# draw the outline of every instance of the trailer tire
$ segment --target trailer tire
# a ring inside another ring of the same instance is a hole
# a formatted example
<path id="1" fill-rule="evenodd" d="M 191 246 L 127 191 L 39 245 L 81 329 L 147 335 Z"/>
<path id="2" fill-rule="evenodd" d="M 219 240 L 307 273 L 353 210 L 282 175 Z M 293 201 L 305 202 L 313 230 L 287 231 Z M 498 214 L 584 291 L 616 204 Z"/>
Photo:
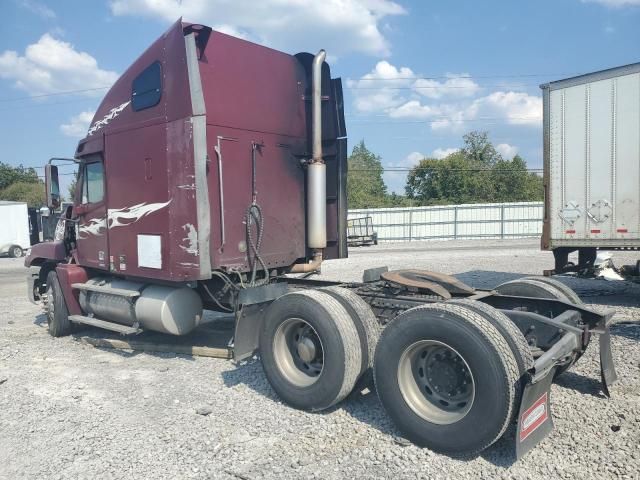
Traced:
<path id="1" fill-rule="evenodd" d="M 69 319 L 68 311 L 58 277 L 55 271 L 50 271 L 47 276 L 47 284 L 45 294 L 47 298 L 46 314 L 49 334 L 54 337 L 59 337 L 69 335 L 72 331 L 73 326 Z"/>
<path id="2" fill-rule="evenodd" d="M 373 366 L 376 347 L 380 336 L 381 328 L 379 323 L 368 303 L 363 300 L 360 296 L 348 289 L 341 287 L 333 286 L 320 289 L 327 293 L 340 302 L 350 316 L 358 333 L 362 355 L 360 376 L 364 374 Z"/>
<path id="3" fill-rule="evenodd" d="M 416 307 L 404 312 L 391 321 L 382 334 L 376 350 L 374 377 L 378 396 L 389 415 L 406 437 L 417 445 L 450 455 L 473 455 L 485 449 L 503 435 L 513 417 L 518 377 L 518 365 L 509 345 L 495 326 L 481 315 L 462 305 L 440 303 Z M 454 372 L 456 389 L 452 386 Z"/>
<path id="4" fill-rule="evenodd" d="M 267 310 L 260 334 L 260 349 L 263 368 L 269 382 L 280 398 L 293 407 L 304 410 L 317 411 L 327 409 L 342 400 L 352 391 L 360 373 L 362 356 L 358 332 L 349 314 L 341 304 L 328 293 L 318 290 L 302 290 L 283 295 L 272 303 Z"/>
<path id="5" fill-rule="evenodd" d="M 23 256 L 23 250 L 20 246 L 16 245 L 14 245 L 10 247 L 9 252 L 9 256 L 12 258 L 19 258 Z"/>

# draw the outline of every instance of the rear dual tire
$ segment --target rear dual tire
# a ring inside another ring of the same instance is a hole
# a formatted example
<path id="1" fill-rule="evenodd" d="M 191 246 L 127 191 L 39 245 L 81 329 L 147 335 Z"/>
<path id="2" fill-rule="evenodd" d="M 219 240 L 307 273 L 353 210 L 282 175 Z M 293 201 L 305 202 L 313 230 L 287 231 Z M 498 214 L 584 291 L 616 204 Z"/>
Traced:
<path id="1" fill-rule="evenodd" d="M 344 399 L 353 389 L 360 376 L 369 368 L 370 362 L 367 331 L 358 319 L 367 313 L 357 301 L 349 310 L 344 305 L 351 297 L 341 289 L 335 289 L 329 292 L 320 290 L 303 290 L 286 294 L 273 302 L 267 311 L 260 334 L 260 349 L 263 368 L 269 382 L 280 398 L 288 404 L 298 409 L 316 411 L 327 409 Z"/>
<path id="2" fill-rule="evenodd" d="M 482 315 L 464 305 L 446 303 L 420 306 L 407 310 L 392 320 L 382 333 L 376 352 L 374 366 L 374 378 L 379 398 L 391 418 L 407 438 L 416 444 L 442 453 L 454 455 L 472 455 L 485 449 L 503 435 L 513 417 L 519 386 L 519 367 L 509 344 L 497 328 Z"/>

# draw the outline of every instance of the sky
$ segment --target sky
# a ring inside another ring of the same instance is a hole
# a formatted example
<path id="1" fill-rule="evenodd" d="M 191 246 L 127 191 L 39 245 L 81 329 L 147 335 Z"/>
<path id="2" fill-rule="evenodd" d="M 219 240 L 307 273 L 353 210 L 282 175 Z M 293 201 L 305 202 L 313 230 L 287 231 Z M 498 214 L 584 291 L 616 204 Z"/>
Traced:
<path id="1" fill-rule="evenodd" d="M 343 78 L 347 130 L 351 147 L 362 139 L 370 150 L 381 156 L 388 190 L 403 193 L 407 170 L 425 156 L 441 158 L 461 147 L 463 134 L 471 130 L 484 130 L 505 158 L 521 155 L 532 169 L 542 167 L 542 105 L 539 85 L 550 81 L 640 61 L 640 0 L 447 0 L 265 0 L 257 1 L 227 0 L 0 0 L 0 128 L 0 162 L 37 167 L 40 174 L 49 157 L 72 157 L 78 140 L 85 135 L 94 111 L 110 85 L 178 17 L 293 54 L 326 48 L 333 75 Z M 63 185 L 70 181 L 72 166 L 61 167 Z"/>

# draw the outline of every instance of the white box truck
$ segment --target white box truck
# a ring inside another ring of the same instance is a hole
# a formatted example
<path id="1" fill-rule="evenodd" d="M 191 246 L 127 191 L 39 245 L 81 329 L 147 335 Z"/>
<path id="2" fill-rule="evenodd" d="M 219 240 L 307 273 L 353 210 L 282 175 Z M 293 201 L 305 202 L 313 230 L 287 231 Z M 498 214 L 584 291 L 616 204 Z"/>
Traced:
<path id="1" fill-rule="evenodd" d="M 20 257 L 30 246 L 29 222 L 27 204 L 20 202 L 0 201 L 0 256 Z"/>
<path id="2" fill-rule="evenodd" d="M 555 273 L 592 266 L 598 249 L 640 249 L 640 63 L 637 63 L 553 82 L 542 85 L 543 103 L 544 182 L 545 194 L 542 246 L 543 250 L 552 250 L 555 258 Z M 578 266 L 568 263 L 569 253 L 578 251 Z"/>

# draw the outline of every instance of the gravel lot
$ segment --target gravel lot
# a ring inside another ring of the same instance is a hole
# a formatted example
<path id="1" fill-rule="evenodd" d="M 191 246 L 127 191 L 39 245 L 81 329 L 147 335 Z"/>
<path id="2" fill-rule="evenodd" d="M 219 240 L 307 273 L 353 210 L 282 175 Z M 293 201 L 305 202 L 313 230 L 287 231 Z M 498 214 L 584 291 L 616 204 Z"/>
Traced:
<path id="1" fill-rule="evenodd" d="M 331 411 L 315 414 L 296 411 L 281 403 L 269 386 L 257 360 L 237 367 L 228 361 L 169 354 L 156 354 L 96 349 L 69 338 L 49 338 L 41 311 L 26 300 L 22 259 L 0 258 L 0 479 L 33 478 L 155 478 L 213 478 L 220 479 L 303 478 L 339 479 L 346 478 L 640 478 L 640 285 L 599 280 L 571 279 L 564 280 L 595 308 L 615 308 L 617 312 L 612 330 L 613 353 L 619 376 L 610 400 L 600 394 L 597 349 L 592 345 L 576 366 L 552 387 L 552 412 L 556 430 L 540 445 L 516 464 L 511 438 L 504 438 L 477 458 L 462 460 L 439 455 L 398 441 L 397 433 L 374 393 L 356 393 Z M 457 274 L 463 280 L 476 286 L 489 287 L 523 274 L 537 274 L 553 265 L 552 255 L 538 250 L 538 241 L 460 241 L 382 245 L 351 250 L 351 259 L 325 262 L 324 278 L 358 280 L 364 268 L 386 264 L 391 268 L 421 268 Z M 616 263 L 635 263 L 638 254 L 615 254 Z"/>

